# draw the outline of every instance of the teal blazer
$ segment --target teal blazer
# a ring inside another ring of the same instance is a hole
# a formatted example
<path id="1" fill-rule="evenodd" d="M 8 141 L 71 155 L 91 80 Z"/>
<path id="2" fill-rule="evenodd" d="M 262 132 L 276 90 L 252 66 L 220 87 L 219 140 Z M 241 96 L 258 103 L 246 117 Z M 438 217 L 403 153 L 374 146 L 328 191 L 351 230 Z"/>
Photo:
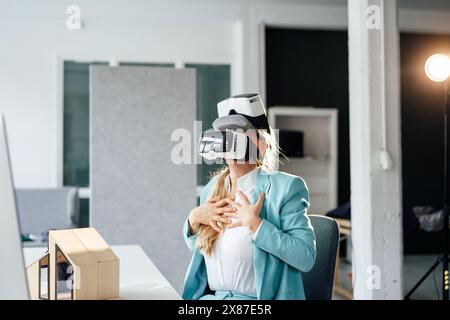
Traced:
<path id="1" fill-rule="evenodd" d="M 314 266 L 316 255 L 316 247 L 314 231 L 307 215 L 309 204 L 308 190 L 303 179 L 296 176 L 280 172 L 268 172 L 260 168 L 258 172 L 251 200 L 254 204 L 260 191 L 265 193 L 265 200 L 260 215 L 262 219 L 262 224 L 253 243 L 255 279 L 258 299 L 266 300 L 277 299 L 305 299 L 301 273 L 309 271 Z M 208 286 L 207 272 L 203 254 L 195 247 L 196 235 L 190 235 L 187 219 L 183 228 L 184 238 L 188 247 L 193 253 L 187 272 L 182 297 L 189 300 L 195 300 L 211 292 Z M 205 202 L 208 198 L 216 179 L 212 179 L 201 192 L 200 203 Z"/>

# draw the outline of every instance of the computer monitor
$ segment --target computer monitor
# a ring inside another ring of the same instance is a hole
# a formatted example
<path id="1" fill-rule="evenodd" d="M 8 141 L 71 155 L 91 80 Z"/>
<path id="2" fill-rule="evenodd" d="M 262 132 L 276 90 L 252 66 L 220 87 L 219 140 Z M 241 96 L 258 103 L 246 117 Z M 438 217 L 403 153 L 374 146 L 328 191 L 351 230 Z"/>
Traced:
<path id="1" fill-rule="evenodd" d="M 0 112 L 0 265 L 0 300 L 10 300 L 29 299 L 29 294 L 20 234 L 15 195 L 13 186 L 6 131 L 5 121 L 3 116 Z"/>

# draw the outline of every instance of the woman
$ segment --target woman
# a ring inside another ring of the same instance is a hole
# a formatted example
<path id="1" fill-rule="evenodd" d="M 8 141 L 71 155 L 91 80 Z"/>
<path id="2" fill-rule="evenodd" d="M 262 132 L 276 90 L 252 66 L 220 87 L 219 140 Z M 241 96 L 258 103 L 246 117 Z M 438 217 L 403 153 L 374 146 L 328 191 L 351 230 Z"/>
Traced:
<path id="1" fill-rule="evenodd" d="M 183 295 L 183 299 L 305 299 L 301 274 L 310 270 L 315 263 L 315 236 L 307 214 L 309 204 L 307 187 L 301 178 L 284 173 L 271 171 L 269 166 L 277 153 L 277 147 L 273 136 L 265 130 L 257 130 L 257 134 L 247 134 L 258 149 L 258 161 L 241 163 L 226 158 L 227 167 L 221 171 L 206 185 L 201 194 L 200 205 L 191 211 L 184 226 L 184 238 L 193 255 L 186 277 Z"/>

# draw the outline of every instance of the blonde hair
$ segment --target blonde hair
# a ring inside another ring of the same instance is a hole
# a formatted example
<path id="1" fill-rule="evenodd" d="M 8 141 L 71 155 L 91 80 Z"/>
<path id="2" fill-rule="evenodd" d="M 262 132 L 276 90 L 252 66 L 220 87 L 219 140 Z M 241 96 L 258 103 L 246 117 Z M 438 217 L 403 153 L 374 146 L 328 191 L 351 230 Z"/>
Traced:
<path id="1" fill-rule="evenodd" d="M 257 139 L 262 139 L 267 143 L 268 147 L 263 157 L 257 159 L 257 166 L 263 168 L 268 171 L 272 171 L 278 169 L 280 150 L 272 129 L 270 127 L 270 133 L 265 130 L 257 130 L 259 138 Z M 220 237 L 221 233 L 218 232 L 209 225 L 201 225 L 199 229 L 196 244 L 197 248 L 205 254 L 209 256 L 212 254 L 215 242 Z M 229 192 L 226 187 L 225 181 L 230 172 L 228 167 L 225 167 L 213 174 L 213 179 L 216 179 L 216 181 L 209 198 L 218 200 L 223 199 L 229 196 Z"/>

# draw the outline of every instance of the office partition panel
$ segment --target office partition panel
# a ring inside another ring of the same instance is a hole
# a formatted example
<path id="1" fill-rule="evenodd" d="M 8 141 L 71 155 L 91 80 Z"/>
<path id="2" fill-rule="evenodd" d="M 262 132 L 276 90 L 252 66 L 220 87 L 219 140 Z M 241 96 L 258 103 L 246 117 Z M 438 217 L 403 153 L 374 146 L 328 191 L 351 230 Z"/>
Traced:
<path id="1" fill-rule="evenodd" d="M 174 287 L 181 292 L 185 272 L 189 262 L 190 255 L 183 241 L 182 226 L 189 212 L 196 204 L 196 167 L 192 164 L 174 164 L 171 159 L 172 149 L 180 142 L 170 140 L 175 129 L 187 129 L 193 137 L 193 131 L 196 114 L 196 84 L 195 70 L 134 66 L 121 67 L 91 66 L 91 138 L 91 163 L 90 170 L 91 192 L 91 223 L 110 244 L 139 244 Z M 184 152 L 194 152 L 192 148 Z"/>

